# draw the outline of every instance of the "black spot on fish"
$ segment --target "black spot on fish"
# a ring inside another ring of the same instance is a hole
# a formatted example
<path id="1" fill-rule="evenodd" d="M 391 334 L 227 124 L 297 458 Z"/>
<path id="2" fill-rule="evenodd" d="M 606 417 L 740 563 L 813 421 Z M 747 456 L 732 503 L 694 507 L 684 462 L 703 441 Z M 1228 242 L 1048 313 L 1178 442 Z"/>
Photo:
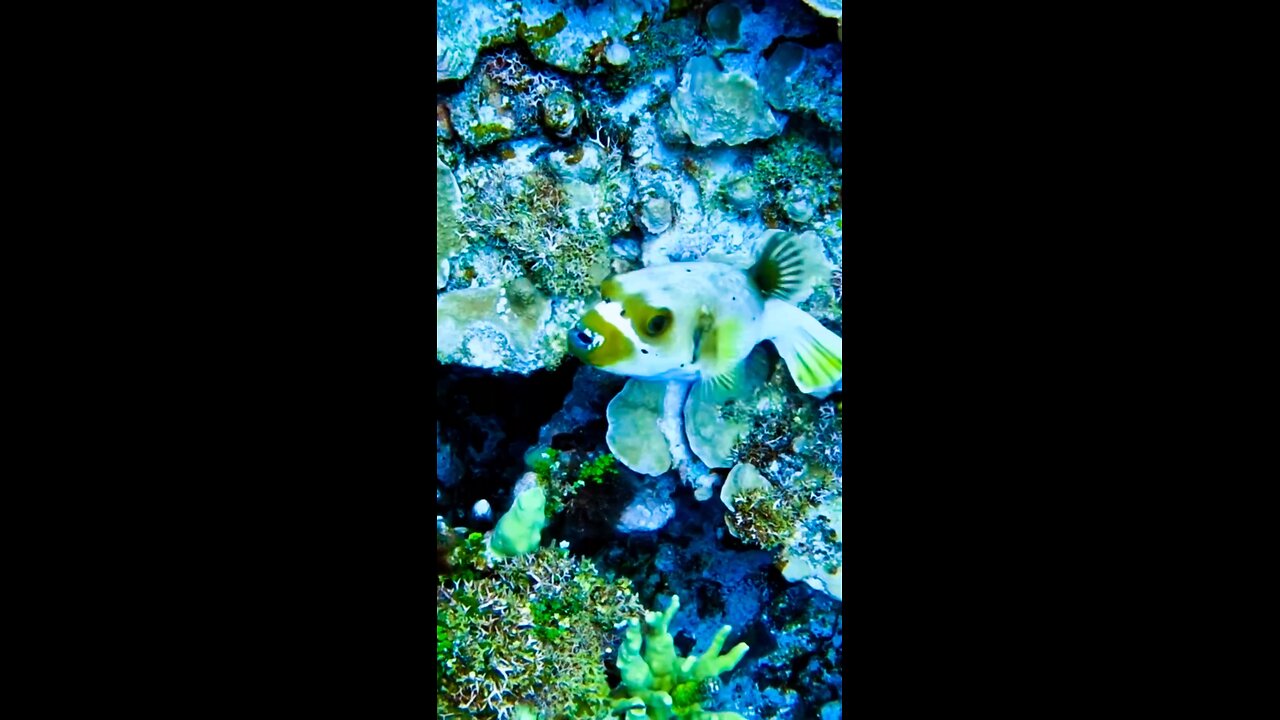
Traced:
<path id="1" fill-rule="evenodd" d="M 646 349 L 641 349 L 641 352 L 644 354 L 649 354 L 649 351 Z"/>
<path id="2" fill-rule="evenodd" d="M 627 315 L 625 309 L 621 311 L 620 312 L 620 317 L 624 317 L 624 319 Z"/>
<path id="3" fill-rule="evenodd" d="M 686 272 L 692 272 L 691 269 L 687 268 L 686 267 Z"/>

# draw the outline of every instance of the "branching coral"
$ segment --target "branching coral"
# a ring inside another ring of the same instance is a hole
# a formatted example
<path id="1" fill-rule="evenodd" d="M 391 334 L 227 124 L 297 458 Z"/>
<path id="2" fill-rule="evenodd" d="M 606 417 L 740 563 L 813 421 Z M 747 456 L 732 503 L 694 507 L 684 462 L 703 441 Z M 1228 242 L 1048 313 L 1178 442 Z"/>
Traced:
<path id="1" fill-rule="evenodd" d="M 722 626 L 702 655 L 681 658 L 677 655 L 669 625 L 679 606 L 679 596 L 673 595 L 665 612 L 645 611 L 643 621 L 632 619 L 627 626 L 626 638 L 620 646 L 617 663 L 622 682 L 614 692 L 614 712 L 625 711 L 626 717 L 656 720 L 746 720 L 736 712 L 712 712 L 703 710 L 702 706 L 719 687 L 718 676 L 735 668 L 750 647 L 741 642 L 722 655 L 721 651 L 731 631 L 731 626 Z"/>

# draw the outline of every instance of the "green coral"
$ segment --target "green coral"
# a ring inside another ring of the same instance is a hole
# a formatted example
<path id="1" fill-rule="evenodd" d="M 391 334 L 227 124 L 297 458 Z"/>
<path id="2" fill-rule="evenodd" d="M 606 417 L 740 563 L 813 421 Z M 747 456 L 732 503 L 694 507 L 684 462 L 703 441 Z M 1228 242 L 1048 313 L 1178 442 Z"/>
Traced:
<path id="1" fill-rule="evenodd" d="M 535 485 L 520 494 L 514 501 L 510 510 L 499 519 L 490 541 L 490 549 L 498 556 L 509 557 L 526 554 L 537 548 L 541 540 L 541 530 L 547 525 L 546 512 L 546 496 L 541 487 Z"/>
<path id="2" fill-rule="evenodd" d="M 437 717 L 449 719 L 474 718 L 504 719 L 522 717 L 544 720 L 605 719 L 611 706 L 603 657 L 608 656 L 617 625 L 643 611 L 628 580 L 603 577 L 591 561 L 577 558 L 560 547 L 546 547 L 506 561 L 473 567 L 471 576 L 455 575 L 442 579 L 437 594 Z"/>
<path id="3" fill-rule="evenodd" d="M 679 596 L 673 595 L 665 612 L 646 611 L 642 621 L 633 618 L 628 624 L 625 638 L 619 648 L 617 667 L 621 676 L 621 685 L 613 692 L 615 712 L 624 711 L 628 717 L 664 720 L 675 718 L 682 720 L 745 720 L 738 713 L 703 711 L 702 706 L 719 686 L 718 676 L 734 668 L 741 660 L 749 648 L 744 642 L 738 644 L 722 655 L 721 651 L 732 628 L 726 625 L 719 630 L 704 653 L 698 656 L 681 657 L 677 655 L 669 625 L 679 606 Z"/>

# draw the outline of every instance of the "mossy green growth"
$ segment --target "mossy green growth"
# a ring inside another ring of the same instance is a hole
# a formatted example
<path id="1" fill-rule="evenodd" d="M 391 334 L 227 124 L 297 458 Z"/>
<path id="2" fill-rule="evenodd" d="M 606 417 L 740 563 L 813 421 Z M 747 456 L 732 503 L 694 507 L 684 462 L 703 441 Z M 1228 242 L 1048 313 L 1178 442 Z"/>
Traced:
<path id="1" fill-rule="evenodd" d="M 537 475 L 540 482 L 545 488 L 553 478 L 552 472 L 558 462 L 561 451 L 553 448 L 547 448 L 536 446 L 525 455 L 526 466 Z"/>
<path id="2" fill-rule="evenodd" d="M 496 122 L 489 123 L 478 123 L 471 128 L 471 134 L 474 139 L 475 146 L 482 146 L 510 139 L 513 131 L 512 127 Z"/>
<path id="3" fill-rule="evenodd" d="M 780 491 L 763 479 L 756 468 L 749 463 L 742 463 L 734 466 L 721 489 L 720 497 L 727 510 L 724 517 L 730 533 L 747 543 L 766 549 L 774 549 L 790 538 L 805 515 L 808 504 L 800 493 Z"/>
<path id="4" fill-rule="evenodd" d="M 436 211 L 437 226 L 436 239 L 437 274 L 437 290 L 445 287 L 447 280 L 447 260 L 464 246 L 461 239 L 461 223 L 458 216 L 461 203 L 460 191 L 452 170 L 437 156 L 437 188 Z"/>
<path id="5" fill-rule="evenodd" d="M 648 718 L 652 720 L 746 720 L 736 712 L 712 712 L 703 710 L 702 705 L 719 686 L 718 676 L 734 668 L 749 649 L 745 643 L 740 643 L 722 655 L 721 651 L 731 631 L 731 626 L 723 626 L 713 638 L 707 650 L 699 656 L 678 657 L 669 627 L 672 618 L 679 607 L 679 598 L 674 594 L 665 612 L 646 611 L 642 621 L 632 618 L 627 627 L 626 636 L 619 649 L 617 663 L 622 682 L 613 692 L 615 712 L 625 711 L 627 717 Z"/>
<path id="6" fill-rule="evenodd" d="M 604 166 L 595 182 L 589 185 L 560 178 L 541 160 L 530 172 L 509 170 L 499 163 L 483 171 L 484 177 L 471 181 L 476 191 L 468 203 L 467 225 L 470 231 L 483 238 L 491 238 L 521 265 L 534 286 L 549 297 L 586 299 L 595 295 L 601 281 L 610 274 L 609 253 L 611 239 L 626 230 L 630 222 L 628 213 L 614 208 L 624 208 L 631 189 L 629 177 L 622 168 L 620 151 L 615 149 L 602 160 Z"/>
<path id="7" fill-rule="evenodd" d="M 455 574 L 442 580 L 437 592 L 437 717 L 446 719 L 520 717 L 542 720 L 604 720 L 610 711 L 609 689 L 604 662 L 619 624 L 643 611 L 628 580 L 603 576 L 591 561 L 577 558 L 561 547 L 543 547 L 529 554 L 488 565 L 467 579 Z"/>
<path id="8" fill-rule="evenodd" d="M 579 470 L 579 480 L 583 483 L 590 482 L 596 484 L 602 484 L 607 477 L 613 477 L 617 475 L 616 459 L 613 455 L 605 453 L 600 455 L 590 462 L 583 463 Z"/>
<path id="9" fill-rule="evenodd" d="M 813 138 L 795 131 L 788 131 L 770 142 L 766 150 L 755 161 L 753 173 L 755 184 L 762 196 L 762 204 L 768 212 L 777 217 L 785 217 L 784 204 L 789 193 L 796 188 L 804 189 L 819 214 L 834 212 L 839 208 L 842 179 L 841 169 L 831 162 L 825 149 Z"/>
<path id="10" fill-rule="evenodd" d="M 528 25 L 521 20 L 517 20 L 518 35 L 528 43 L 537 43 L 553 37 L 567 27 L 568 22 L 563 12 L 557 12 L 551 18 L 540 24 L 532 26 Z"/>
<path id="11" fill-rule="evenodd" d="M 537 476 L 539 485 L 546 491 L 549 514 L 558 513 L 567 501 L 589 483 L 598 485 L 618 476 L 617 458 L 606 452 L 587 452 L 581 451 L 563 452 L 556 449 L 536 446 L 525 455 L 526 466 Z"/>
<path id="12" fill-rule="evenodd" d="M 451 576 L 463 579 L 474 579 L 479 571 L 483 571 L 489 564 L 485 551 L 487 546 L 484 538 L 484 534 L 479 532 L 472 532 L 454 548 L 450 555 L 450 564 L 453 569 Z"/>

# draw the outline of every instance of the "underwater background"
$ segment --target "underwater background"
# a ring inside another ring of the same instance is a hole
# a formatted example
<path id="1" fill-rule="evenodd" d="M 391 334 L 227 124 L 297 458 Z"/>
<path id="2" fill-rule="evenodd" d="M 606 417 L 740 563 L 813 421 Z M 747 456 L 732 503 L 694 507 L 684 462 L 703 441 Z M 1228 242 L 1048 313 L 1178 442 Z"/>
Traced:
<path id="1" fill-rule="evenodd" d="M 828 363 L 837 381 L 803 392 L 786 344 L 762 334 L 727 382 L 707 393 L 685 378 L 638 376 L 592 360 L 583 321 L 608 294 L 601 285 L 641 269 L 679 269 L 692 262 L 726 265 L 769 296 L 769 248 L 781 247 L 777 297 L 842 337 L 842 38 L 840 0 L 525 2 L 443 0 L 437 4 L 437 297 L 436 306 L 437 718 L 836 718 L 842 716 L 842 401 L 839 357 Z M 674 276 L 668 284 L 677 300 L 697 289 Z M 696 325 L 676 309 L 671 333 Z"/>

